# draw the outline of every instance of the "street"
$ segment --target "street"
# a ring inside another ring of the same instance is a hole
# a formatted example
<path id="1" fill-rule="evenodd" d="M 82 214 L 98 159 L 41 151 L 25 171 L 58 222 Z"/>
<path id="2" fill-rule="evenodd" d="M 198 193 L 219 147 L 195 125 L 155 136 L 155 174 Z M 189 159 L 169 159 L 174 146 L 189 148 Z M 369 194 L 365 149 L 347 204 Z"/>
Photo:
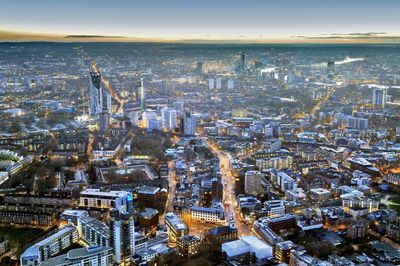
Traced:
<path id="1" fill-rule="evenodd" d="M 210 149 L 219 159 L 220 167 L 224 186 L 223 201 L 227 206 L 225 209 L 225 216 L 228 223 L 230 218 L 229 210 L 234 209 L 234 214 L 235 224 L 238 231 L 238 236 L 248 235 L 252 235 L 252 226 L 244 223 L 242 221 L 238 208 L 236 208 L 235 182 L 235 178 L 232 174 L 230 170 L 230 160 L 228 156 L 225 152 L 218 149 L 214 147 L 205 139 L 204 139 L 207 143 Z"/>

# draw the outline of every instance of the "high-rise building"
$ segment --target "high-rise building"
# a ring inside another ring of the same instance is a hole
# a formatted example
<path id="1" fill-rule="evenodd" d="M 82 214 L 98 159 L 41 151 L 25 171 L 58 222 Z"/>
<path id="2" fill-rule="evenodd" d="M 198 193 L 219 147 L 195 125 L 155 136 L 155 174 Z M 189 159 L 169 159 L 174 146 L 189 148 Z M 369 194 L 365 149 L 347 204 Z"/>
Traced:
<path id="1" fill-rule="evenodd" d="M 360 118 L 352 116 L 347 116 L 344 120 L 344 124 L 349 128 L 360 129 L 364 129 L 368 128 L 368 119 L 364 118 Z"/>
<path id="2" fill-rule="evenodd" d="M 196 63 L 196 71 L 198 74 L 202 74 L 203 72 L 203 62 L 200 61 Z"/>
<path id="3" fill-rule="evenodd" d="M 240 55 L 240 67 L 243 69 L 247 68 L 246 67 L 247 62 L 246 61 L 246 55 L 244 51 L 242 51 Z"/>
<path id="4" fill-rule="evenodd" d="M 296 66 L 294 65 L 290 65 L 288 71 L 287 82 L 290 84 L 295 83 L 297 78 L 296 71 Z"/>
<path id="5" fill-rule="evenodd" d="M 102 99 L 102 91 L 101 76 L 99 72 L 90 72 L 89 79 L 89 105 L 90 103 L 89 110 L 89 115 L 94 116 L 100 113 L 102 109 L 101 103 Z"/>
<path id="6" fill-rule="evenodd" d="M 218 77 L 218 78 L 215 79 L 215 86 L 216 90 L 220 90 L 222 87 L 222 79 Z"/>
<path id="7" fill-rule="evenodd" d="M 234 81 L 235 80 L 229 79 L 227 81 L 227 89 L 230 90 L 234 89 Z"/>
<path id="8" fill-rule="evenodd" d="M 173 109 L 175 109 L 176 110 L 178 115 L 179 115 L 183 114 L 184 110 L 184 103 L 181 101 L 177 101 L 173 103 Z"/>
<path id="9" fill-rule="evenodd" d="M 140 107 L 142 111 L 145 111 L 146 109 L 146 93 L 144 85 L 144 82 L 142 78 L 141 78 L 138 83 L 137 93 L 138 99 L 138 100 L 140 103 Z"/>
<path id="10" fill-rule="evenodd" d="M 248 194 L 256 194 L 262 192 L 263 190 L 262 186 L 261 181 L 262 174 L 258 171 L 247 171 L 245 174 L 245 193 Z"/>
<path id="11" fill-rule="evenodd" d="M 119 265 L 131 265 L 131 258 L 135 253 L 135 235 L 134 220 L 132 215 L 127 212 L 119 213 L 118 209 L 112 208 L 114 209 L 110 209 L 110 225 L 111 245 L 113 249 L 115 262 Z"/>
<path id="12" fill-rule="evenodd" d="M 387 99 L 387 89 L 385 88 L 375 88 L 373 92 L 372 103 L 375 109 L 376 108 L 384 108 L 386 107 Z"/>
<path id="13" fill-rule="evenodd" d="M 160 130 L 160 121 L 158 117 L 157 116 L 156 112 L 152 111 L 144 111 L 142 115 L 142 123 L 149 133 L 150 132 L 154 130 Z"/>
<path id="14" fill-rule="evenodd" d="M 184 125 L 183 130 L 184 128 L 184 135 L 190 136 L 194 136 L 196 133 L 197 122 L 196 119 L 191 112 L 186 112 L 183 119 Z"/>
<path id="15" fill-rule="evenodd" d="M 169 108 L 163 108 L 161 111 L 161 117 L 162 127 L 163 129 L 172 130 L 176 128 L 177 126 L 177 111 L 173 109 Z"/>
<path id="16" fill-rule="evenodd" d="M 214 78 L 210 78 L 209 80 L 208 78 L 208 84 L 209 90 L 213 90 L 215 86 Z"/>
<path id="17" fill-rule="evenodd" d="M 109 119 L 111 111 L 111 95 L 107 89 L 102 86 L 101 76 L 100 72 L 92 72 L 91 70 L 89 77 L 89 95 L 90 99 L 89 114 L 98 118 L 99 119 L 100 129 L 103 132 L 107 130 L 109 126 Z"/>

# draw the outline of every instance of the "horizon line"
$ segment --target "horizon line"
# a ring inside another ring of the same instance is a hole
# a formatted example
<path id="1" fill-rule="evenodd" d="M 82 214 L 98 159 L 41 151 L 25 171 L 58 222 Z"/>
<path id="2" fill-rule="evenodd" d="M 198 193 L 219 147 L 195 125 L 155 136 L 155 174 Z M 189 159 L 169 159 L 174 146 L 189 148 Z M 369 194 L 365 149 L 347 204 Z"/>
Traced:
<path id="1" fill-rule="evenodd" d="M 174 37 L 154 37 L 132 36 L 110 35 L 88 34 L 65 34 L 39 33 L 0 30 L 0 43 L 46 42 L 63 43 L 97 43 L 105 42 L 116 43 L 193 43 L 216 44 L 400 44 L 400 36 L 394 35 L 381 35 L 383 34 L 372 35 L 368 33 L 340 34 L 323 34 L 316 36 L 305 36 L 269 37 L 270 38 L 263 37 L 257 38 L 244 36 L 243 38 L 223 38 L 201 37 L 184 38 Z"/>

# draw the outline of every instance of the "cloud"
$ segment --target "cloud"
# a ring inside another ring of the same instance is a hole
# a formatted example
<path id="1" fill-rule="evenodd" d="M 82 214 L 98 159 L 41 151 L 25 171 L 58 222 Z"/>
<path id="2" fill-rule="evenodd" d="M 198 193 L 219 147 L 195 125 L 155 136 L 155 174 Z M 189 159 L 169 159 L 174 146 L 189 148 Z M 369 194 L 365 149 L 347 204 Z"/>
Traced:
<path id="1" fill-rule="evenodd" d="M 83 39 L 90 38 L 125 38 L 127 37 L 121 36 L 114 36 L 98 35 L 66 35 L 65 38 L 85 38 Z"/>
<path id="2" fill-rule="evenodd" d="M 341 33 L 323 34 L 320 35 L 324 35 L 333 36 L 354 37 L 364 36 L 367 37 L 373 37 L 378 36 L 385 35 L 388 33 L 386 32 L 358 32 L 354 33 Z"/>

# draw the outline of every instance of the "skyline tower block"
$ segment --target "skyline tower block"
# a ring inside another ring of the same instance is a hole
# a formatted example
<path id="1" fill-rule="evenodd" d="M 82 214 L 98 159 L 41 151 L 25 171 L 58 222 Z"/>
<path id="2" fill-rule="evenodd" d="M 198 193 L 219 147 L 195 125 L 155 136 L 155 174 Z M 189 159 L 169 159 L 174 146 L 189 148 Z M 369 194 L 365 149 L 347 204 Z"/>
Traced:
<path id="1" fill-rule="evenodd" d="M 141 78 L 138 83 L 137 93 L 139 102 L 140 102 L 140 107 L 142 111 L 145 111 L 146 109 L 146 92 L 145 90 L 143 78 Z"/>
<path id="2" fill-rule="evenodd" d="M 387 99 L 387 89 L 385 88 L 375 88 L 373 91 L 372 99 L 372 103 L 375 109 L 376 108 L 384 108 L 386 107 Z"/>

